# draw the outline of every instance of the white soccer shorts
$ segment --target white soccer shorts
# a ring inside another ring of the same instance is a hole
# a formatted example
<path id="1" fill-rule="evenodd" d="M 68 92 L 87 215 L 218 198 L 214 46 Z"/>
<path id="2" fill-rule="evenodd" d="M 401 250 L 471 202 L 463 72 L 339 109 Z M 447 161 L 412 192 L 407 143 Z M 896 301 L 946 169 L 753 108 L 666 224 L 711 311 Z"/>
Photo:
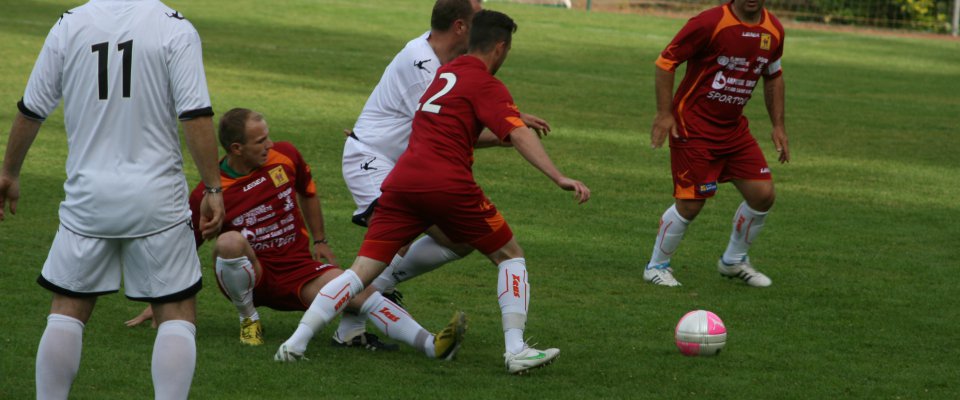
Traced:
<path id="1" fill-rule="evenodd" d="M 40 285 L 56 293 L 74 297 L 87 297 L 118 292 L 122 275 L 124 283 L 125 295 L 132 300 L 156 302 L 160 303 L 188 299 L 201 289 L 201 269 L 192 228 L 187 221 L 150 236 L 135 238 L 96 238 L 79 235 L 61 225 L 56 235 L 38 281 Z"/>
<path id="2" fill-rule="evenodd" d="M 347 137 L 342 158 L 342 173 L 347 186 L 357 206 L 357 210 L 354 213 L 353 222 L 362 226 L 366 226 L 366 222 L 372 212 L 371 206 L 381 195 L 381 185 L 395 165 L 393 161 L 384 156 L 373 151 L 367 146 L 355 139 Z"/>

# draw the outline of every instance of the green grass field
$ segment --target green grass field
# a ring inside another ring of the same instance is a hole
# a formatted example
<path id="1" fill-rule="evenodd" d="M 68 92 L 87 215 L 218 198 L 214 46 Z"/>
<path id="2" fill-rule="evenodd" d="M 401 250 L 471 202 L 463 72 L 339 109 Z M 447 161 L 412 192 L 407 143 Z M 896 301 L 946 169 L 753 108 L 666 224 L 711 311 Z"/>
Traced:
<path id="1" fill-rule="evenodd" d="M 592 187 L 594 199 L 580 207 L 508 148 L 477 152 L 476 177 L 507 218 L 526 252 L 533 290 L 527 333 L 535 342 L 564 351 L 557 364 L 524 378 L 503 371 L 500 316 L 495 297 L 497 270 L 477 254 L 402 286 L 411 312 L 430 331 L 441 328 L 455 308 L 467 311 L 472 326 L 458 360 L 449 364 L 428 360 L 409 347 L 390 355 L 334 349 L 327 345 L 332 328 L 318 335 L 308 351 L 309 364 L 277 365 L 270 357 L 299 321 L 300 313 L 262 311 L 268 344 L 258 348 L 240 347 L 235 310 L 216 290 L 207 246 L 201 249 L 206 276 L 198 307 L 198 363 L 192 390 L 193 398 L 511 398 L 577 399 L 590 398 L 871 398 L 958 398 L 960 245 L 960 178 L 960 135 L 960 42 L 788 29 L 784 62 L 793 163 L 773 166 L 779 200 L 750 256 L 775 282 L 763 291 L 719 278 L 713 265 L 726 245 L 731 217 L 740 198 L 727 184 L 691 227 L 673 264 L 683 288 L 658 288 L 641 281 L 661 213 L 671 202 L 668 150 L 648 148 L 653 112 L 653 60 L 684 21 L 632 15 L 594 13 L 490 2 L 485 6 L 509 13 L 519 24 L 510 58 L 499 73 L 522 110 L 548 119 L 556 129 L 544 144 L 562 170 Z M 353 204 L 339 173 L 344 128 L 350 127 L 393 54 L 428 27 L 431 1 L 341 0 L 263 2 L 170 0 L 197 27 L 204 41 L 205 64 L 215 111 L 241 106 L 261 110 L 270 122 L 274 140 L 294 141 L 312 165 L 321 192 L 331 244 L 344 264 L 353 260 L 364 232 L 349 222 Z M 66 152 L 61 109 L 46 122 L 24 165 L 19 213 L 0 224 L 0 399 L 24 399 L 34 396 L 34 359 L 51 296 L 34 283 L 57 227 Z M 83 360 L 70 397 L 81 399 L 149 398 L 153 329 L 122 326 L 143 307 L 114 294 L 101 299 L 85 331 Z M 75 1 L 9 1 L 0 17 L 0 143 L 4 149 L 15 108 L 48 29 Z M 730 332 L 727 347 L 718 358 L 686 358 L 673 346 L 673 326 L 684 312 L 699 308 L 711 309 L 724 319 Z M 760 90 L 746 112 L 769 161 L 775 159 Z M 189 161 L 191 185 L 198 179 Z"/>

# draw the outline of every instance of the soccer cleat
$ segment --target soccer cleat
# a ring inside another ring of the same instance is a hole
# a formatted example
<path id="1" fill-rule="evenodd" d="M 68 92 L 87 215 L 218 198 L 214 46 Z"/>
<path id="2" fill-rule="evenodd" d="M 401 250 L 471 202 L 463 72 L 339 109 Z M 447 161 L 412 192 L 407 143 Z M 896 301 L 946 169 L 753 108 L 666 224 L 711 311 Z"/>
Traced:
<path id="1" fill-rule="evenodd" d="M 401 308 L 405 309 L 403 302 L 404 297 L 402 293 L 394 288 L 388 292 L 383 292 L 381 293 L 384 298 L 386 298 Z"/>
<path id="2" fill-rule="evenodd" d="M 757 287 L 767 287 L 772 284 L 772 280 L 762 273 L 754 269 L 746 255 L 740 262 L 733 264 L 726 264 L 721 257 L 717 264 L 718 270 L 721 276 L 726 277 L 730 279 L 734 278 L 738 278 L 742 280 L 750 286 Z"/>
<path id="3" fill-rule="evenodd" d="M 336 332 L 331 340 L 331 345 L 335 347 L 341 347 L 346 348 L 350 347 L 357 348 L 363 348 L 372 351 L 395 351 L 399 350 L 399 345 L 395 344 L 382 342 L 376 335 L 364 331 L 363 333 L 355 336 L 352 339 L 345 341 L 340 340 Z"/>
<path id="4" fill-rule="evenodd" d="M 444 329 L 434 336 L 434 349 L 436 358 L 448 361 L 454 359 L 463 341 L 464 336 L 467 329 L 467 322 L 466 315 L 461 311 L 456 311 L 449 323 Z"/>
<path id="5" fill-rule="evenodd" d="M 274 361 L 283 362 L 289 362 L 308 361 L 304 354 L 295 352 L 288 348 L 288 344 L 284 343 L 280 347 L 274 357 Z"/>
<path id="6" fill-rule="evenodd" d="M 264 343 L 262 326 L 259 320 L 253 320 L 247 316 L 241 321 L 240 336 L 240 342 L 247 345 L 256 346 L 263 345 Z"/>
<path id="7" fill-rule="evenodd" d="M 534 369 L 545 367 L 555 361 L 561 351 L 556 348 L 549 348 L 545 350 L 538 350 L 527 346 L 521 353 L 513 354 L 508 352 L 504 353 L 505 361 L 505 365 L 509 373 L 518 375 L 522 375 L 527 373 Z"/>
<path id="8" fill-rule="evenodd" d="M 674 278 L 672 274 L 672 270 L 669 263 L 664 263 L 654 266 L 647 266 L 644 271 L 643 275 L 643 279 L 656 285 L 672 287 L 681 286 L 681 283 Z"/>

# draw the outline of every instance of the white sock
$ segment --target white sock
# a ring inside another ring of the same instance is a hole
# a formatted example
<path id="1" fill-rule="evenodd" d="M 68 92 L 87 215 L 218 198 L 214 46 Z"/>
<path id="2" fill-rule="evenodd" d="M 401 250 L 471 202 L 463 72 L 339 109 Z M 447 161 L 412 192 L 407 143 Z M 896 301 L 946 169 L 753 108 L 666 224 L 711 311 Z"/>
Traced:
<path id="1" fill-rule="evenodd" d="M 365 332 L 366 315 L 349 312 L 345 312 L 341 315 L 341 319 L 334 336 L 341 341 L 347 341 Z"/>
<path id="2" fill-rule="evenodd" d="M 155 399 L 184 399 L 188 397 L 196 364 L 196 346 L 195 339 L 196 329 L 193 323 L 182 320 L 169 320 L 159 325 L 153 351 L 152 362 L 152 374 L 155 393 Z"/>
<path id="3" fill-rule="evenodd" d="M 40 341 L 37 353 L 35 377 L 36 377 L 36 394 L 38 399 L 66 399 L 79 368 L 82 346 L 83 323 L 75 318 L 59 314 L 49 314 L 47 324 Z"/>
<path id="4" fill-rule="evenodd" d="M 762 230 L 767 212 L 761 212 L 751 209 L 744 200 L 740 205 L 733 218 L 732 229 L 729 243 L 722 257 L 723 262 L 730 265 L 741 262 L 746 256 L 750 246 L 755 238 Z"/>
<path id="5" fill-rule="evenodd" d="M 690 221 L 680 216 L 676 209 L 676 205 L 673 205 L 665 211 L 661 218 L 658 231 L 650 262 L 648 263 L 647 268 L 655 267 L 664 264 L 669 264 L 671 256 L 675 252 L 681 241 L 688 225 Z"/>
<path id="6" fill-rule="evenodd" d="M 256 283 L 256 275 L 252 264 L 246 256 L 243 256 L 238 258 L 228 259 L 217 257 L 215 265 L 216 278 L 237 309 L 241 320 L 244 318 L 250 318 L 253 320 L 258 320 L 259 316 L 256 311 L 253 300 L 253 290 Z"/>
<path id="7" fill-rule="evenodd" d="M 321 330 L 343 310 L 350 299 L 354 297 L 363 290 L 363 283 L 352 270 L 346 270 L 343 274 L 327 283 L 319 292 L 310 306 L 305 312 L 294 334 L 284 343 L 291 350 L 298 353 L 305 352 L 307 345 L 317 331 Z"/>
<path id="8" fill-rule="evenodd" d="M 499 264 L 498 283 L 498 300 L 501 310 L 506 352 L 516 354 L 523 351 L 525 345 L 523 338 L 530 296 L 530 287 L 528 281 L 524 258 L 513 258 Z"/>
<path id="9" fill-rule="evenodd" d="M 366 315 L 371 322 L 382 332 L 392 339 L 409 345 L 422 351 L 429 357 L 434 358 L 433 335 L 424 329 L 411 315 L 378 292 L 374 292 L 364 303 L 361 308 L 361 314 Z"/>
<path id="10" fill-rule="evenodd" d="M 381 291 L 390 291 L 400 282 L 406 281 L 415 277 L 434 270 L 447 263 L 462 258 L 452 250 L 436 242 L 432 237 L 425 235 L 411 245 L 407 253 L 387 275 L 387 269 L 380 277 L 390 277 L 382 283 L 384 284 Z"/>
<path id="11" fill-rule="evenodd" d="M 377 291 L 381 292 L 392 290 L 400 282 L 393 274 L 393 273 L 402 261 L 403 257 L 399 255 L 395 255 L 391 262 L 378 277 L 377 276 L 371 284 Z"/>

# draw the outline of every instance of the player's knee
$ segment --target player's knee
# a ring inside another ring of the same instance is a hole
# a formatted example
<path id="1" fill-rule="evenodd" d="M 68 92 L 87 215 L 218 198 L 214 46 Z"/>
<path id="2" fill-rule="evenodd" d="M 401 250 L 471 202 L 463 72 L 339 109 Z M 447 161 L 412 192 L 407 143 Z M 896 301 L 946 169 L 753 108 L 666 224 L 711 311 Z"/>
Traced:
<path id="1" fill-rule="evenodd" d="M 238 232 L 234 231 L 228 231 L 219 235 L 216 242 L 216 253 L 219 257 L 226 258 L 235 258 L 243 256 L 245 247 L 247 243 L 246 239 Z"/>
<path id="2" fill-rule="evenodd" d="M 499 249 L 491 253 L 487 254 L 487 256 L 494 264 L 498 265 L 507 260 L 517 258 L 523 258 L 524 254 L 522 249 L 516 241 L 515 239 L 511 239 L 508 243 Z"/>
<path id="3" fill-rule="evenodd" d="M 682 217 L 688 221 L 694 220 L 698 215 L 707 201 L 701 199 L 693 200 L 682 200 L 678 199 L 675 203 L 676 212 Z"/>
<path id="4" fill-rule="evenodd" d="M 758 193 L 750 199 L 746 199 L 749 207 L 760 212 L 765 212 L 770 210 L 775 202 L 776 196 L 772 186 Z"/>

